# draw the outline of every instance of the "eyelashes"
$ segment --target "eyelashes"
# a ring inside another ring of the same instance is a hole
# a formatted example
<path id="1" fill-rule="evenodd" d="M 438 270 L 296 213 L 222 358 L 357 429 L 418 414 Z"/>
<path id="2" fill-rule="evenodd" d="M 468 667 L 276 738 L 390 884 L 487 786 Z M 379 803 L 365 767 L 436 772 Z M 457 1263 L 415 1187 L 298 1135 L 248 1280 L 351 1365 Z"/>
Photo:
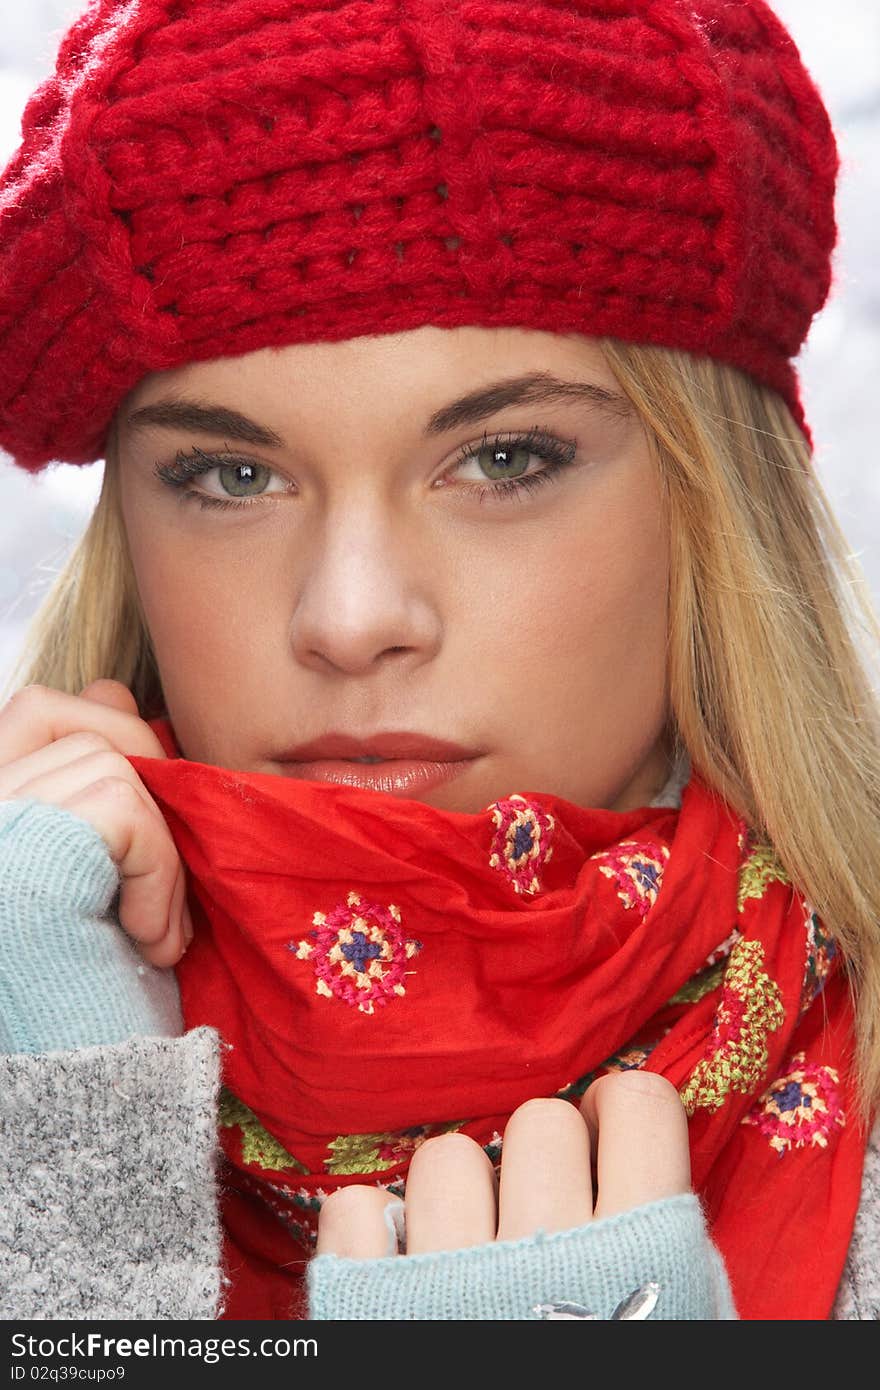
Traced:
<path id="1" fill-rule="evenodd" d="M 485 433 L 479 446 L 465 446 L 447 475 L 454 474 L 471 460 L 478 459 L 485 450 L 494 455 L 521 452 L 544 461 L 545 467 L 538 471 L 464 486 L 468 490 L 475 492 L 479 502 L 518 497 L 522 499 L 528 493 L 559 478 L 563 470 L 576 462 L 577 446 L 576 441 L 564 441 L 550 433 L 536 427 L 526 433 L 499 435 L 490 442 Z"/>
<path id="2" fill-rule="evenodd" d="M 490 441 L 486 433 L 478 445 L 465 445 L 455 461 L 439 481 L 446 487 L 449 480 L 468 462 L 489 453 L 496 468 L 495 456 L 502 453 L 508 456 L 523 453 L 543 460 L 545 466 L 537 472 L 526 472 L 510 477 L 487 478 L 485 483 L 462 483 L 455 490 L 472 495 L 480 503 L 493 500 L 524 499 L 529 493 L 558 478 L 564 469 L 576 462 L 577 445 L 575 441 L 566 441 L 538 427 L 525 432 L 495 436 Z M 201 507 L 240 510 L 260 504 L 262 496 L 291 495 L 290 487 L 238 499 L 215 497 L 192 486 L 195 478 L 220 470 L 250 470 L 251 474 L 266 474 L 269 479 L 280 476 L 267 466 L 236 455 L 229 450 L 215 455 L 194 447 L 189 454 L 179 452 L 171 464 L 155 463 L 154 474 L 163 484 L 179 492 L 179 502 L 195 499 Z"/>

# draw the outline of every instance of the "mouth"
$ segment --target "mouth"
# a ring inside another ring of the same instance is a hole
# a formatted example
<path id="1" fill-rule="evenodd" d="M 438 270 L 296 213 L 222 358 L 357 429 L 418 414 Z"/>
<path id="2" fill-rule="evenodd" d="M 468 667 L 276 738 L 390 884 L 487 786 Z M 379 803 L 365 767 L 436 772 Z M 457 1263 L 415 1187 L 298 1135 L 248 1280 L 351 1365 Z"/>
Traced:
<path id="1" fill-rule="evenodd" d="M 442 761 L 423 759 L 366 757 L 362 758 L 321 758 L 308 761 L 288 761 L 282 763 L 283 775 L 303 780 L 318 781 L 385 792 L 403 797 L 441 785 L 459 776 L 474 764 L 476 757 Z"/>
<path id="2" fill-rule="evenodd" d="M 285 776 L 380 791 L 404 797 L 413 796 L 459 777 L 482 755 L 482 750 L 424 732 L 412 730 L 380 730 L 360 733 L 327 731 L 315 739 L 301 743 L 276 755 Z"/>

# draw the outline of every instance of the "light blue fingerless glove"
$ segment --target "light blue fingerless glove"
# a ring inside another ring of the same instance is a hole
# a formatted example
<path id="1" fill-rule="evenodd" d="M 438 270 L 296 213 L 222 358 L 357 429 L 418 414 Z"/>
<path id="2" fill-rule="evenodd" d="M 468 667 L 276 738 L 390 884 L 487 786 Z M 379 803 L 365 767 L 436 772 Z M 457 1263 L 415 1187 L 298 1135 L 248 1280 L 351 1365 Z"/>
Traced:
<path id="1" fill-rule="evenodd" d="M 119 886 L 119 873 L 101 836 L 87 821 L 61 808 L 26 799 L 0 801 L 0 1053 L 40 1053 L 119 1042 L 134 1036 L 178 1036 L 184 1031 L 174 970 L 159 970 L 145 963 L 110 911 Z"/>
<path id="2" fill-rule="evenodd" d="M 450 1251 L 369 1259 L 343 1258 L 328 1254 L 316 1256 L 308 1266 L 309 1315 L 312 1320 L 535 1320 L 548 1317 L 644 1317 L 648 1307 L 653 1320 L 734 1320 L 737 1316 L 722 1258 L 709 1238 L 698 1198 L 691 1192 L 651 1203 L 566 1231 Z M 650 1291 L 631 1301 L 629 1313 L 619 1307 L 650 1285 Z"/>

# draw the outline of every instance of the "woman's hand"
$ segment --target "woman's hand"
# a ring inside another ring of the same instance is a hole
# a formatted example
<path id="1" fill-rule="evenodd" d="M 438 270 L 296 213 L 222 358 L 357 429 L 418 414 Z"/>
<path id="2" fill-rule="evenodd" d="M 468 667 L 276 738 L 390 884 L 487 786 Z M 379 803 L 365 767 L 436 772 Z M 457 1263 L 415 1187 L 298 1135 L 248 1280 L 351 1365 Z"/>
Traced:
<path id="1" fill-rule="evenodd" d="M 406 1254 L 453 1249 L 564 1230 L 690 1190 L 690 1166 L 686 1115 L 675 1087 L 659 1074 L 633 1070 L 605 1075 L 590 1086 L 578 1108 L 561 1098 L 535 1099 L 520 1106 L 511 1117 L 504 1133 L 500 1185 L 485 1150 L 468 1136 L 452 1133 L 427 1139 L 412 1156 L 405 1192 Z M 386 1256 L 398 1252 L 390 1216 L 397 1199 L 380 1188 L 352 1184 L 328 1196 L 320 1213 L 317 1252 L 358 1259 Z"/>
<path id="2" fill-rule="evenodd" d="M 185 872 L 163 815 L 127 759 L 127 755 L 165 758 L 165 753 L 156 735 L 139 715 L 135 699 L 126 686 L 116 680 L 93 681 L 78 697 L 36 684 L 15 693 L 0 712 L 0 800 L 30 799 L 64 808 L 92 825 L 103 839 L 121 875 L 120 924 L 139 945 L 143 957 L 154 966 L 169 967 L 179 960 L 193 934 L 186 901 Z"/>

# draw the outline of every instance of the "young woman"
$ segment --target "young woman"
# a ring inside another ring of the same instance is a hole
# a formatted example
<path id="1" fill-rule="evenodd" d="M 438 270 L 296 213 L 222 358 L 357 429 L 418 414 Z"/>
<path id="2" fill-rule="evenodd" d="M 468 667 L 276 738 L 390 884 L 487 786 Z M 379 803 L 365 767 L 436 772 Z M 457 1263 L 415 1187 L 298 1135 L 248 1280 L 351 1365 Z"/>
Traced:
<path id="1" fill-rule="evenodd" d="M 343 4 L 330 12 L 263 0 L 96 0 L 61 44 L 56 74 L 33 97 L 0 191 L 0 442 L 24 468 L 107 459 L 93 522 L 37 621 L 15 691 L 0 715 L 4 1266 L 6 1317 L 876 1317 L 877 1157 L 869 1132 L 880 1085 L 878 883 L 880 727 L 860 640 L 879 630 L 815 475 L 792 361 L 829 289 L 837 158 L 826 114 L 792 42 L 766 5 L 595 0 L 572 6 Z"/>

